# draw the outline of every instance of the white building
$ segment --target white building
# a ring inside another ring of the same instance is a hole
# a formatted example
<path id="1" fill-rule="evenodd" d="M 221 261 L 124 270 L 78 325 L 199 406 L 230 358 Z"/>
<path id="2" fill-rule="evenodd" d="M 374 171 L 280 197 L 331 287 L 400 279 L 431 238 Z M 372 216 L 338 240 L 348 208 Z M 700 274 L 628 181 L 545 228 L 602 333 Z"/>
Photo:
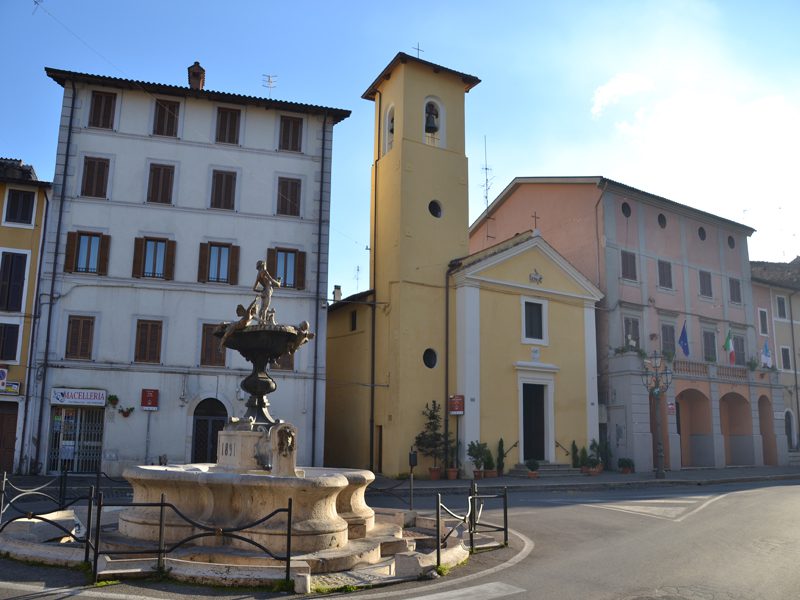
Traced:
<path id="1" fill-rule="evenodd" d="M 37 377 L 24 447 L 24 471 L 37 472 L 102 470 L 113 476 L 132 464 L 168 462 L 207 462 L 216 460 L 216 433 L 228 417 L 244 414 L 244 393 L 237 387 L 251 366 L 235 352 L 220 353 L 212 331 L 219 321 L 236 319 L 235 305 L 250 303 L 257 260 L 267 258 L 270 271 L 285 283 L 272 296 L 278 322 L 292 325 L 308 319 L 317 337 L 295 355 L 293 363 L 272 371 L 279 388 L 270 398 L 272 414 L 299 427 L 299 459 L 302 465 L 322 463 L 325 401 L 324 366 L 326 329 L 325 291 L 327 287 L 332 127 L 351 114 L 346 110 L 204 90 L 205 71 L 196 62 L 189 69 L 189 88 L 50 69 L 45 72 L 64 89 L 52 206 L 48 220 L 41 289 L 42 318 L 35 357 Z"/>

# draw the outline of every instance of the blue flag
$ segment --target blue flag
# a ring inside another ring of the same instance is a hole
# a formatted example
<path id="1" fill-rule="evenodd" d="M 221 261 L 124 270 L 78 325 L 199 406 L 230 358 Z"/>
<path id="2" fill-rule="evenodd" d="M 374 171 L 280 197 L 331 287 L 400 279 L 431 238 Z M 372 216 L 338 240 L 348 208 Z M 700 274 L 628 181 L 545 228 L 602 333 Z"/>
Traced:
<path id="1" fill-rule="evenodd" d="M 685 319 L 682 329 L 678 342 L 679 345 L 683 352 L 685 357 L 689 357 L 690 352 L 689 351 L 688 338 L 686 328 L 686 321 Z"/>

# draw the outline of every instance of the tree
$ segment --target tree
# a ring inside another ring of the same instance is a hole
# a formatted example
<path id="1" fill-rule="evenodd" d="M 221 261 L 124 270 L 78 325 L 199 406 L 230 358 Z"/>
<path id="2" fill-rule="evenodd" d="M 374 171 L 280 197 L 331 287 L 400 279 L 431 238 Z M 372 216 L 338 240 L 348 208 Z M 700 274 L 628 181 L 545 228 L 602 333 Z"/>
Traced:
<path id="1" fill-rule="evenodd" d="M 434 467 L 438 467 L 438 459 L 443 455 L 445 440 L 441 428 L 442 424 L 441 405 L 434 400 L 429 405 L 427 402 L 421 414 L 425 417 L 425 424 L 423 430 L 415 437 L 415 445 L 418 451 L 425 456 L 433 459 Z"/>

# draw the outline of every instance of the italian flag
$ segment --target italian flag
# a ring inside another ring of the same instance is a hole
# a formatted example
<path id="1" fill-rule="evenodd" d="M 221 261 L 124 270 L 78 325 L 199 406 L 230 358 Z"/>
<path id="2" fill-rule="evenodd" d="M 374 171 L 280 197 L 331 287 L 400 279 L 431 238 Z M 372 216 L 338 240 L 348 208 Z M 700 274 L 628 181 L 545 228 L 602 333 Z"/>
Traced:
<path id="1" fill-rule="evenodd" d="M 729 355 L 729 362 L 731 365 L 735 364 L 735 353 L 733 345 L 731 332 L 729 329 L 723 348 Z"/>

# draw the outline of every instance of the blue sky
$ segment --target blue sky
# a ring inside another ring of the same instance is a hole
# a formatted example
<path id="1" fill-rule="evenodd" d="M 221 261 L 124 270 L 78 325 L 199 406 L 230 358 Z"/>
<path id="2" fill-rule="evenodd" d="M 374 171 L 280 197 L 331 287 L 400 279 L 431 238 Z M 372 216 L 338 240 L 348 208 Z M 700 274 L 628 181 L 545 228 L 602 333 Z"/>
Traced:
<path id="1" fill-rule="evenodd" d="M 332 201 L 330 287 L 337 282 L 347 295 L 368 287 L 369 177 L 373 143 L 373 104 L 360 95 L 395 54 L 420 44 L 424 59 L 477 76 L 483 81 L 467 95 L 467 144 L 471 221 L 484 209 L 484 165 L 490 168 L 489 202 L 516 176 L 601 175 L 756 228 L 749 251 L 753 260 L 790 260 L 800 253 L 797 225 L 800 220 L 800 199 L 795 175 L 800 167 L 800 1 L 584 1 L 572 0 L 501 2 L 331 2 L 108 0 L 43 0 L 36 11 L 33 0 L 0 0 L 6 74 L 0 95 L 0 156 L 20 158 L 34 165 L 41 179 L 52 179 L 62 89 L 44 75 L 44 66 L 185 86 L 187 66 L 198 59 L 206 69 L 206 88 L 252 95 L 268 95 L 261 75 L 278 75 L 273 98 L 351 109 L 353 115 L 335 128 Z M 484 135 L 489 158 L 484 164 Z M 539 222 L 545 238 L 548 223 Z"/>

